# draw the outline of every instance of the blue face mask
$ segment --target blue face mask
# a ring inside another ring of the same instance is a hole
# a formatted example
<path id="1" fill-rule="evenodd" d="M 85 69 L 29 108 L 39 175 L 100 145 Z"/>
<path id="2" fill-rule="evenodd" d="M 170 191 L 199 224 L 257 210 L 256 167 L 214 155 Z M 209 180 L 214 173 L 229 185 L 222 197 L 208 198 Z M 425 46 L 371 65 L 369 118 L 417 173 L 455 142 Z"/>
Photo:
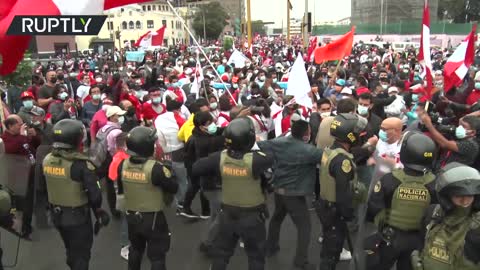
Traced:
<path id="1" fill-rule="evenodd" d="M 417 102 L 418 102 L 419 98 L 418 94 L 412 94 L 412 101 Z"/>
<path id="2" fill-rule="evenodd" d="M 369 108 L 365 106 L 361 105 L 358 105 L 357 110 L 358 114 L 362 115 L 360 116 L 364 116 L 368 115 L 368 112 Z"/>
<path id="3" fill-rule="evenodd" d="M 475 87 L 474 85 L 475 89 L 480 90 L 480 82 L 475 82 Z"/>
<path id="4" fill-rule="evenodd" d="M 387 142 L 388 140 L 388 136 L 386 131 L 382 130 L 380 130 L 379 133 L 379 139 L 384 142 Z"/>
<path id="5" fill-rule="evenodd" d="M 152 99 L 152 103 L 155 104 L 160 104 L 161 102 L 161 97 L 156 97 Z"/>
<path id="6" fill-rule="evenodd" d="M 29 109 L 33 108 L 33 100 L 27 100 L 23 101 L 23 105 L 26 109 L 30 110 Z"/>
<path id="7" fill-rule="evenodd" d="M 212 135 L 214 135 L 217 131 L 217 127 L 215 123 L 213 123 L 209 125 L 207 129 L 208 133 Z"/>
<path id="8" fill-rule="evenodd" d="M 466 131 L 464 127 L 460 125 L 460 126 L 457 127 L 455 131 L 455 134 L 458 139 L 464 139 L 466 136 Z"/>

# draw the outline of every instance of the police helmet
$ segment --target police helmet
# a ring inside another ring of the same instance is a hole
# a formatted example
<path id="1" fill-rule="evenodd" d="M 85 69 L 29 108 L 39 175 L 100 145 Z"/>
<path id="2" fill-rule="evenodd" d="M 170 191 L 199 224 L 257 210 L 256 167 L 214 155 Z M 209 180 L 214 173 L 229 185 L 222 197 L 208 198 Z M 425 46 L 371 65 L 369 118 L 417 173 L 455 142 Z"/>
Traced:
<path id="1" fill-rule="evenodd" d="M 53 128 L 53 148 L 71 149 L 75 149 L 81 144 L 84 135 L 85 129 L 83 125 L 80 121 L 69 119 L 65 119 L 56 123 Z"/>
<path id="2" fill-rule="evenodd" d="M 404 167 L 417 171 L 421 172 L 430 171 L 433 167 L 433 163 L 436 157 L 435 153 L 436 149 L 435 143 L 427 136 L 423 134 L 414 132 L 408 132 L 404 134 L 402 140 L 400 154 L 400 160 Z"/>
<path id="3" fill-rule="evenodd" d="M 147 157 L 151 157 L 154 153 L 155 143 L 157 139 L 156 130 L 148 127 L 139 126 L 134 128 L 128 133 L 126 142 L 127 148 L 127 152 L 132 156 Z"/>
<path id="4" fill-rule="evenodd" d="M 226 128 L 224 132 L 224 135 L 227 148 L 230 150 L 245 152 L 249 151 L 255 143 L 256 139 L 254 126 L 252 120 L 248 118 L 237 118 L 232 121 Z"/>
<path id="5" fill-rule="evenodd" d="M 12 200 L 11 195 L 8 191 L 1 188 L 0 189 L 0 217 L 2 217 L 7 215 L 10 213 L 12 206 Z"/>
<path id="6" fill-rule="evenodd" d="M 451 200 L 451 196 L 476 196 L 471 210 L 480 211 L 480 174 L 476 169 L 460 163 L 453 162 L 446 165 L 439 173 L 436 180 L 436 186 L 437 196 L 440 204 L 445 211 L 449 211 L 455 208 Z"/>
<path id="7" fill-rule="evenodd" d="M 368 122 L 365 118 L 356 115 L 351 113 L 343 113 L 336 116 L 332 122 L 330 126 L 330 132 L 331 136 L 335 137 L 338 141 L 346 143 L 353 144 L 357 143 L 359 139 L 360 133 L 364 131 Z"/>

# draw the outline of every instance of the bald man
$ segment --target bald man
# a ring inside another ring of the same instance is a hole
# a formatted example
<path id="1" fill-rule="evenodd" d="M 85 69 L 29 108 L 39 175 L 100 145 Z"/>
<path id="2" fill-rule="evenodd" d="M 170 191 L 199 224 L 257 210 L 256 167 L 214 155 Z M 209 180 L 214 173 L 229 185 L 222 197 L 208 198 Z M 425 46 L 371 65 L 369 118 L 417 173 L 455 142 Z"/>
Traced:
<path id="1" fill-rule="evenodd" d="M 400 150 L 401 144 L 399 143 L 402 135 L 402 130 L 403 124 L 401 119 L 393 117 L 384 120 L 381 125 L 379 133 L 379 140 L 376 147 L 376 151 L 374 155 L 374 158 L 376 166 L 376 173 L 375 178 L 378 179 L 377 176 L 380 176 L 390 172 L 395 168 L 404 168 L 400 161 Z"/>

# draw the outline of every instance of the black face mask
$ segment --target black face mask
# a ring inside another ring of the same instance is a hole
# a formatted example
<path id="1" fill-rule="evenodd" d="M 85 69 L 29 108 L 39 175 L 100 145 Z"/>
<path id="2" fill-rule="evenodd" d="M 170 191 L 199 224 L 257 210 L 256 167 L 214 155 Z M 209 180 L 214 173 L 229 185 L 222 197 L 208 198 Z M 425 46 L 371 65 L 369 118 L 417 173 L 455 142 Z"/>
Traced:
<path id="1" fill-rule="evenodd" d="M 55 84 L 57 82 L 57 78 L 55 77 L 53 79 L 52 77 L 49 81 L 51 82 L 49 83 Z"/>
<path id="2" fill-rule="evenodd" d="M 135 108 L 132 106 L 133 107 L 129 107 L 127 110 L 127 116 L 134 116 L 136 112 Z"/>

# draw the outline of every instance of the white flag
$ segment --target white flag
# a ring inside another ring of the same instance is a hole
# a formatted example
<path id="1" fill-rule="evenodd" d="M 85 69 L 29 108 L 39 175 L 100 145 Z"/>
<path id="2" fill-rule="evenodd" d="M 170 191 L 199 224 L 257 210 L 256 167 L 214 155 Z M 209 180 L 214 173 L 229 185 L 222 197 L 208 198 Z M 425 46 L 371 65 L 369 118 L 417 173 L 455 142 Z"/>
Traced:
<path id="1" fill-rule="evenodd" d="M 201 66 L 200 63 L 198 50 L 197 52 L 197 56 L 195 72 L 195 76 L 190 92 L 196 94 L 196 99 L 200 98 L 199 97 L 200 90 L 201 86 L 201 82 L 205 79 L 204 78 Z"/>
<path id="2" fill-rule="evenodd" d="M 227 63 L 229 65 L 233 63 L 235 66 L 235 68 L 241 68 L 245 67 L 245 62 L 247 61 L 247 57 L 242 53 L 239 51 L 235 49 L 231 56 L 230 57 Z"/>
<path id="3" fill-rule="evenodd" d="M 308 95 L 309 92 L 311 92 L 311 87 L 308 78 L 307 72 L 305 68 L 305 63 L 300 52 L 295 61 L 289 74 L 289 78 L 287 86 L 286 95 L 293 95 L 295 99 L 297 104 L 304 106 L 311 109 L 313 106 L 311 98 Z"/>

